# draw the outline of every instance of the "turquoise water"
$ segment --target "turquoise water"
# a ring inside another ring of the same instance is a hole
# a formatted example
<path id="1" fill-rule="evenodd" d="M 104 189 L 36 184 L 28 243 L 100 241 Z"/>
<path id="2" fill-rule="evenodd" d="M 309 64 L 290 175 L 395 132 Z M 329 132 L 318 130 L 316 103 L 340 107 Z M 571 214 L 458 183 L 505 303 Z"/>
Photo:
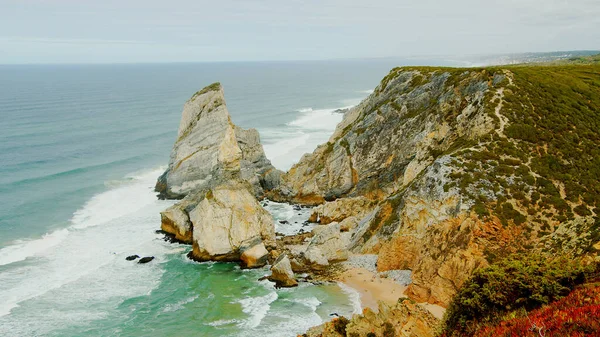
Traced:
<path id="1" fill-rule="evenodd" d="M 151 188 L 166 164 L 175 138 L 183 104 L 194 92 L 217 80 L 224 85 L 227 102 L 234 124 L 259 129 L 267 155 L 278 168 L 287 169 L 306 152 L 311 152 L 317 144 L 326 141 L 341 116 L 331 110 L 358 103 L 398 61 L 374 61 L 182 64 L 147 65 L 0 66 L 0 300 L 0 336 L 291 336 L 325 320 L 333 312 L 349 314 L 356 310 L 356 294 L 335 284 L 275 290 L 271 283 L 256 281 L 269 270 L 242 271 L 234 264 L 198 264 L 185 259 L 189 246 L 166 243 L 154 231 L 160 227 L 159 212 L 173 202 L 157 200 Z M 153 255 L 157 259 L 145 266 L 123 260 L 130 254 Z"/>

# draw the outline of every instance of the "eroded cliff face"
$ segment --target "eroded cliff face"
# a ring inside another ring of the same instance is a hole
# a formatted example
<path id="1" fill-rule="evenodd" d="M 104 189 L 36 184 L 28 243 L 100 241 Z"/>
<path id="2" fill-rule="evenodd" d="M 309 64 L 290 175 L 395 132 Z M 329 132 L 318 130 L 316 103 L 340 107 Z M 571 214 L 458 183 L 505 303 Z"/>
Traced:
<path id="1" fill-rule="evenodd" d="M 271 215 L 261 207 L 257 200 L 267 190 L 278 186 L 281 173 L 272 166 L 264 153 L 257 131 L 253 129 L 245 130 L 233 124 L 227 110 L 221 85 L 215 83 L 194 94 L 185 104 L 183 111 L 177 139 L 172 150 L 168 170 L 157 180 L 156 189 L 162 198 L 184 199 L 161 213 L 161 229 L 180 242 L 192 244 L 191 258 L 200 261 L 241 261 L 244 267 L 260 267 L 266 264 L 269 250 L 275 247 L 274 225 Z"/>
<path id="2" fill-rule="evenodd" d="M 493 119 L 484 112 L 484 97 L 489 90 L 490 84 L 485 76 L 470 73 L 450 75 L 447 71 L 430 74 L 412 70 L 394 70 L 368 98 L 347 113 L 327 144 L 319 146 L 313 154 L 306 155 L 284 175 L 284 182 L 274 197 L 307 203 L 320 203 L 342 197 L 365 196 L 377 200 L 381 200 L 408 184 L 425 168 L 433 162 L 436 153 L 445 151 L 458 141 L 475 140 L 488 133 L 494 126 Z M 457 85 L 450 85 L 449 81 L 456 81 L 463 78 Z"/>
<path id="3" fill-rule="evenodd" d="M 263 192 L 263 187 L 272 188 L 278 184 L 280 172 L 275 169 L 265 155 L 260 141 L 258 132 L 254 129 L 245 130 L 236 126 L 232 122 L 226 106 L 223 89 L 218 82 L 203 89 L 195 94 L 185 103 L 176 142 L 171 153 L 168 169 L 159 179 L 156 185 L 156 190 L 162 198 L 179 199 L 193 192 L 211 187 L 233 178 L 240 178 L 249 182 L 253 185 L 255 195 L 261 196 Z"/>
<path id="4" fill-rule="evenodd" d="M 374 311 L 368 308 L 363 311 L 362 315 L 355 315 L 349 320 L 342 318 L 336 319 L 332 321 L 310 329 L 303 337 L 334 337 L 357 336 L 368 336 L 370 333 L 376 336 L 431 337 L 435 336 L 435 330 L 440 321 L 434 317 L 426 310 L 414 302 L 407 299 L 401 299 L 394 305 L 389 305 L 380 301 L 378 311 Z"/>
<path id="5" fill-rule="evenodd" d="M 544 118 L 551 118 L 553 112 L 533 98 L 539 86 L 531 85 L 532 78 L 520 69 L 465 69 L 411 67 L 393 69 L 369 97 L 347 113 L 328 142 L 304 157 L 284 175 L 282 184 L 269 194 L 274 199 L 309 204 L 324 204 L 315 210 L 315 218 L 333 219 L 340 223 L 353 217 L 349 249 L 356 253 L 378 254 L 379 271 L 409 269 L 413 271 L 413 281 L 407 292 L 414 299 L 445 306 L 475 269 L 485 265 L 498 256 L 526 249 L 535 249 L 597 255 L 594 245 L 598 245 L 600 223 L 595 212 L 598 202 L 592 194 L 586 199 L 583 194 L 593 190 L 566 174 L 558 175 L 548 167 L 553 165 L 567 172 L 572 167 L 586 167 L 593 171 L 593 154 L 583 162 L 552 142 L 554 131 L 536 124 Z M 593 102 L 590 109 L 573 121 L 565 120 L 563 128 L 574 130 L 582 128 L 593 112 Z M 586 138 L 577 145 L 585 152 L 585 145 L 597 143 L 593 135 L 585 131 Z M 370 201 L 363 207 L 354 202 L 359 197 Z M 356 208 L 349 212 L 340 206 L 348 204 Z M 564 191 L 566 183 L 571 187 L 572 195 Z M 539 138 L 534 139 L 524 132 L 534 132 Z"/>

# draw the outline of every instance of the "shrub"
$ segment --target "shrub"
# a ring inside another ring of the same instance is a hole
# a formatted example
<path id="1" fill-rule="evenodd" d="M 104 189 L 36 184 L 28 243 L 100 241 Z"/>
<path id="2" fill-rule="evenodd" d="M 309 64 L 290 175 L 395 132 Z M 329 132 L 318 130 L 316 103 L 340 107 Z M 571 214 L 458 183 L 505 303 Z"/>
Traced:
<path id="1" fill-rule="evenodd" d="M 577 336 L 598 336 L 600 329 L 600 285 L 587 285 L 576 289 L 566 297 L 547 306 L 536 310 L 524 316 L 503 321 L 497 325 L 487 326 L 477 330 L 473 335 L 477 337 L 522 336 L 544 336 L 548 337 Z"/>
<path id="2" fill-rule="evenodd" d="M 584 274 L 585 268 L 579 263 L 566 256 L 551 257 L 540 253 L 515 254 L 499 260 L 487 267 L 476 270 L 472 276 L 462 287 L 449 305 L 444 318 L 444 330 L 450 335 L 459 335 L 470 332 L 478 324 L 492 322 L 505 313 L 519 309 L 531 310 L 568 294 L 576 285 L 584 282 Z"/>
<path id="3" fill-rule="evenodd" d="M 384 325 L 383 337 L 395 337 L 396 335 L 393 324 L 392 324 L 389 322 L 385 322 Z"/>
<path id="4" fill-rule="evenodd" d="M 333 323 L 335 331 L 339 333 L 340 335 L 345 336 L 346 334 L 346 327 L 349 322 L 349 321 L 346 317 L 342 316 L 338 318 L 334 320 L 333 319 Z"/>

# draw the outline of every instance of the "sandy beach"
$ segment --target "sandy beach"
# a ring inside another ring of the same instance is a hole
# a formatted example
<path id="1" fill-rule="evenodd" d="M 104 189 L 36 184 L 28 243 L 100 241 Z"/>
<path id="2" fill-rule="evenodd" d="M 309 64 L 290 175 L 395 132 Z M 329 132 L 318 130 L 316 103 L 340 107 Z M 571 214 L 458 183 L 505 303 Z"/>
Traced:
<path id="1" fill-rule="evenodd" d="M 368 307 L 375 311 L 379 310 L 377 302 L 382 301 L 391 304 L 397 303 L 398 299 L 408 297 L 404 293 L 408 287 L 402 285 L 391 279 L 383 277 L 367 269 L 354 267 L 346 270 L 339 277 L 339 281 L 356 290 L 360 295 L 361 305 L 363 309 Z M 425 303 L 419 303 L 437 318 L 442 319 L 445 310 L 442 306 Z"/>

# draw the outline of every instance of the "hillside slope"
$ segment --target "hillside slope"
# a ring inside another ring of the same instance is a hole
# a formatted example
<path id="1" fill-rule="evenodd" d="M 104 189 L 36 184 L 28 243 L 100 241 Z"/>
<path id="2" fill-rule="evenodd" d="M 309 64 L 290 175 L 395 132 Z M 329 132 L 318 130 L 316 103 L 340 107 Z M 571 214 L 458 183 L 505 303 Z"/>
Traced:
<path id="1" fill-rule="evenodd" d="M 339 199 L 365 197 L 373 201 L 376 208 L 360 221 L 352 236 L 351 249 L 356 253 L 378 253 L 378 270 L 412 269 L 414 278 L 407 293 L 416 300 L 446 305 L 475 269 L 515 251 L 537 249 L 548 252 L 558 251 L 596 258 L 600 245 L 600 65 L 591 58 L 589 62 L 535 66 L 528 65 L 477 69 L 471 68 L 405 67 L 393 69 L 367 99 L 347 113 L 328 142 L 304 157 L 284 175 L 281 186 L 267 194 L 270 198 L 306 204 L 319 204 Z"/>

